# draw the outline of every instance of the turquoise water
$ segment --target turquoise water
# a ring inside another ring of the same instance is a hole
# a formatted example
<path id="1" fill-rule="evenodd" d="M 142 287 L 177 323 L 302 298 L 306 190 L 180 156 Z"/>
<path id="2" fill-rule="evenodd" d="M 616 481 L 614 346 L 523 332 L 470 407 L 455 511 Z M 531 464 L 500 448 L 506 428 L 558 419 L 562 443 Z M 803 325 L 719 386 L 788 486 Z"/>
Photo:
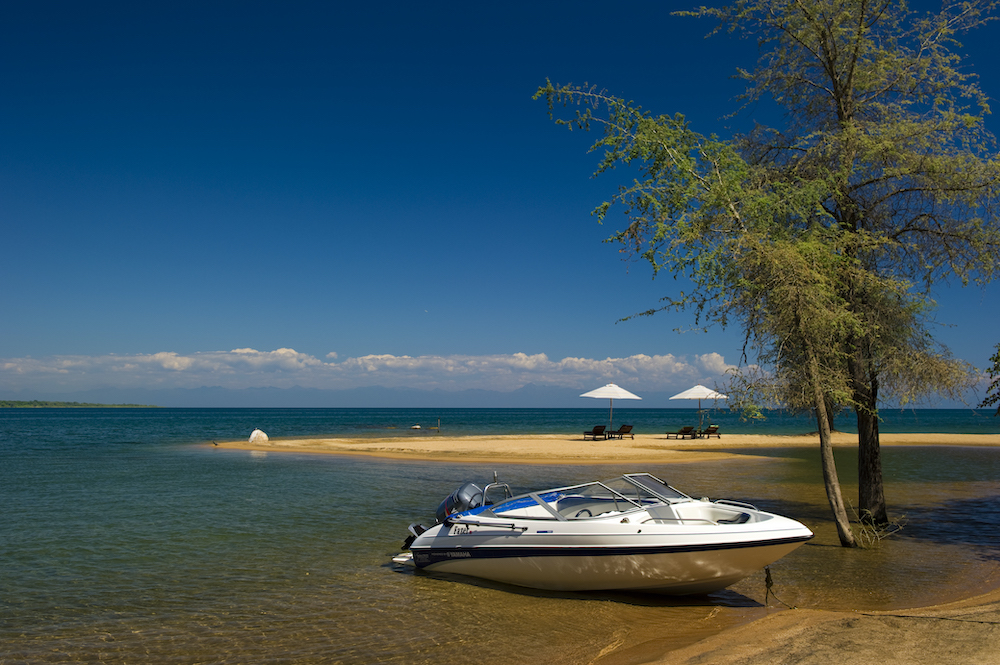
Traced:
<path id="1" fill-rule="evenodd" d="M 499 657 L 508 662 L 587 663 L 612 644 L 617 655 L 676 647 L 764 612 L 763 579 L 753 578 L 707 598 L 675 600 L 628 594 L 554 594 L 398 571 L 390 563 L 411 521 L 431 521 L 437 502 L 464 480 L 483 480 L 496 471 L 518 490 L 569 484 L 636 470 L 650 470 L 691 494 L 747 500 L 805 522 L 818 537 L 772 567 L 779 598 L 801 607 L 876 609 L 908 607 L 968 595 L 1000 583 L 1000 450 L 989 447 L 887 448 L 882 451 L 891 514 L 908 519 L 901 535 L 868 552 L 838 549 L 822 489 L 815 452 L 808 449 L 757 450 L 736 460 L 632 468 L 543 465 L 475 465 L 389 461 L 327 455 L 273 454 L 216 449 L 205 441 L 243 439 L 257 426 L 274 436 L 357 433 L 440 423 L 445 434 L 573 431 L 596 423 L 603 410 L 459 410 L 191 409 L 127 410 L 0 409 L 0 662 L 459 663 Z M 997 419 L 964 412 L 910 412 L 882 430 L 939 422 L 943 431 L 996 431 Z M 696 411 L 624 410 L 637 424 L 665 431 Z M 837 450 L 846 497 L 856 494 L 852 450 Z M 712 421 L 740 432 L 719 414 Z"/>

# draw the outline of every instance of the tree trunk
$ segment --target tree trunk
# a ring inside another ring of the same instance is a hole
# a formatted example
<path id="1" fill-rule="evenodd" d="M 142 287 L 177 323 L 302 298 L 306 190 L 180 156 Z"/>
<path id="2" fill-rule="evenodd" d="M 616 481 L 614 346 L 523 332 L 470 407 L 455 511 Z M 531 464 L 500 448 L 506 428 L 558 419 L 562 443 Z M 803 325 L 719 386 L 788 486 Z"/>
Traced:
<path id="1" fill-rule="evenodd" d="M 859 436 L 858 463 L 859 487 L 859 509 L 861 520 L 876 525 L 886 525 L 888 521 L 883 484 L 877 412 L 873 414 L 865 410 L 858 410 L 857 417 Z"/>
<path id="2" fill-rule="evenodd" d="M 828 394 L 825 398 L 825 404 L 827 416 L 828 425 L 831 432 L 837 431 L 834 422 L 834 404 L 832 399 L 831 399 Z"/>
<path id="3" fill-rule="evenodd" d="M 886 525 L 888 521 L 884 492 L 879 439 L 877 398 L 878 382 L 874 371 L 866 371 L 870 364 L 863 344 L 856 344 L 854 357 L 849 359 L 848 363 L 854 395 L 858 432 L 859 513 L 862 521 L 875 525 Z"/>
<path id="4" fill-rule="evenodd" d="M 845 547 L 855 547 L 856 545 L 843 500 L 832 447 L 831 435 L 825 397 L 819 381 L 819 366 L 814 354 L 807 342 L 806 346 L 807 360 L 809 364 L 809 378 L 814 394 L 815 409 L 819 431 L 822 468 L 826 493 L 833 515 L 841 545 Z"/>
<path id="5" fill-rule="evenodd" d="M 856 545 L 853 533 L 851 529 L 842 496 L 833 453 L 830 431 L 825 416 L 825 406 L 820 398 L 817 402 L 817 409 L 823 412 L 817 414 L 817 419 L 820 430 L 820 446 L 822 466 L 825 487 L 828 499 L 834 518 L 841 545 L 845 547 L 855 547 Z"/>

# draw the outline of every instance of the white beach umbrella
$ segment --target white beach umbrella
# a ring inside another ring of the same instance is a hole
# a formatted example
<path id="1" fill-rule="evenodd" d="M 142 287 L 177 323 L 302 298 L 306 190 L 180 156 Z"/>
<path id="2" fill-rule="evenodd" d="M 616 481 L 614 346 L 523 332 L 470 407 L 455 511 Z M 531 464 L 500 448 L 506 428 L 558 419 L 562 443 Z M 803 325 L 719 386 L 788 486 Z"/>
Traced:
<path id="1" fill-rule="evenodd" d="M 256 443 L 264 443 L 268 442 L 268 436 L 262 430 L 258 429 L 254 429 L 251 433 L 249 439 L 249 443 L 253 444 Z"/>
<path id="2" fill-rule="evenodd" d="M 580 397 L 599 398 L 607 398 L 610 400 L 609 421 L 609 429 L 613 430 L 613 399 L 634 399 L 641 400 L 642 398 L 612 383 L 607 384 L 607 385 L 580 395 Z"/>
<path id="3" fill-rule="evenodd" d="M 699 429 L 702 429 L 701 410 L 701 399 L 727 399 L 726 395 L 717 392 L 699 384 L 694 387 L 670 397 L 669 400 L 682 399 L 698 399 L 699 425 Z"/>

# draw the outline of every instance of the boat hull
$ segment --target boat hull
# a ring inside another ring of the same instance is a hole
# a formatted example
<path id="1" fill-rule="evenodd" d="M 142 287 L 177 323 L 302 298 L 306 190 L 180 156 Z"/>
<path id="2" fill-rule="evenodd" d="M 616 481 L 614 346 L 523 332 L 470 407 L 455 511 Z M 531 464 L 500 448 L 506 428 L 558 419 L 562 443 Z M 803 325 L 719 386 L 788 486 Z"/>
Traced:
<path id="1" fill-rule="evenodd" d="M 466 575 L 529 588 L 568 591 L 623 590 L 645 591 L 680 595 L 708 593 L 722 589 L 752 574 L 799 547 L 808 537 L 802 536 L 765 542 L 719 544 L 715 546 L 678 546 L 615 548 L 579 548 L 575 551 L 528 548 L 524 550 L 509 548 L 416 548 L 412 550 L 414 565 L 428 571 Z"/>
<path id="2" fill-rule="evenodd" d="M 526 494 L 440 516 L 439 522 L 427 530 L 411 524 L 410 555 L 396 559 L 428 571 L 464 575 L 531 588 L 566 591 L 632 590 L 677 594 L 702 594 L 722 589 L 764 568 L 813 537 L 811 530 L 795 520 L 758 510 L 750 504 L 723 500 L 693 500 L 650 474 L 625 474 L 619 478 Z M 489 493 L 474 486 L 470 495 L 480 499 Z"/>

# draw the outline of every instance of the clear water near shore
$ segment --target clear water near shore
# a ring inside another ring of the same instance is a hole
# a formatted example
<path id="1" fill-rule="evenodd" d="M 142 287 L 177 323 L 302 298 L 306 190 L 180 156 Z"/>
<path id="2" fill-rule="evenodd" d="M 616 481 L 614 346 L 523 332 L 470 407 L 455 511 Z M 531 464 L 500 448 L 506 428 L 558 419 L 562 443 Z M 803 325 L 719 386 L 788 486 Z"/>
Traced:
<path id="1" fill-rule="evenodd" d="M 756 576 L 712 597 L 675 600 L 632 594 L 556 594 L 398 571 L 387 560 L 398 550 L 409 521 L 429 521 L 439 500 L 462 481 L 487 479 L 495 471 L 517 488 L 529 489 L 606 477 L 632 468 L 542 465 L 475 465 L 384 461 L 325 455 L 272 454 L 216 449 L 204 441 L 245 438 L 254 425 L 281 436 L 331 435 L 327 410 L 168 410 L 0 410 L 0 562 L 0 661 L 51 662 L 459 663 L 499 657 L 508 662 L 586 663 L 613 644 L 617 655 L 650 653 L 687 643 L 765 612 L 763 576 Z M 883 449 L 890 513 L 909 519 L 904 531 L 875 550 L 860 552 L 839 549 L 823 495 L 816 453 L 810 449 L 755 450 L 735 460 L 644 467 L 693 495 L 742 499 L 805 522 L 818 537 L 771 567 L 778 599 L 799 607 L 870 609 L 904 608 L 968 596 L 1000 584 L 1000 449 L 967 447 Z M 837 452 L 846 497 L 856 496 L 852 450 Z M 451 413 L 441 423 L 475 421 L 473 414 Z M 383 422 L 371 414 L 353 414 L 343 422 Z M 489 414 L 509 434 L 511 414 Z M 421 412 L 418 422 L 433 425 L 439 416 Z M 410 411 L 393 417 L 402 427 L 411 424 Z"/>

